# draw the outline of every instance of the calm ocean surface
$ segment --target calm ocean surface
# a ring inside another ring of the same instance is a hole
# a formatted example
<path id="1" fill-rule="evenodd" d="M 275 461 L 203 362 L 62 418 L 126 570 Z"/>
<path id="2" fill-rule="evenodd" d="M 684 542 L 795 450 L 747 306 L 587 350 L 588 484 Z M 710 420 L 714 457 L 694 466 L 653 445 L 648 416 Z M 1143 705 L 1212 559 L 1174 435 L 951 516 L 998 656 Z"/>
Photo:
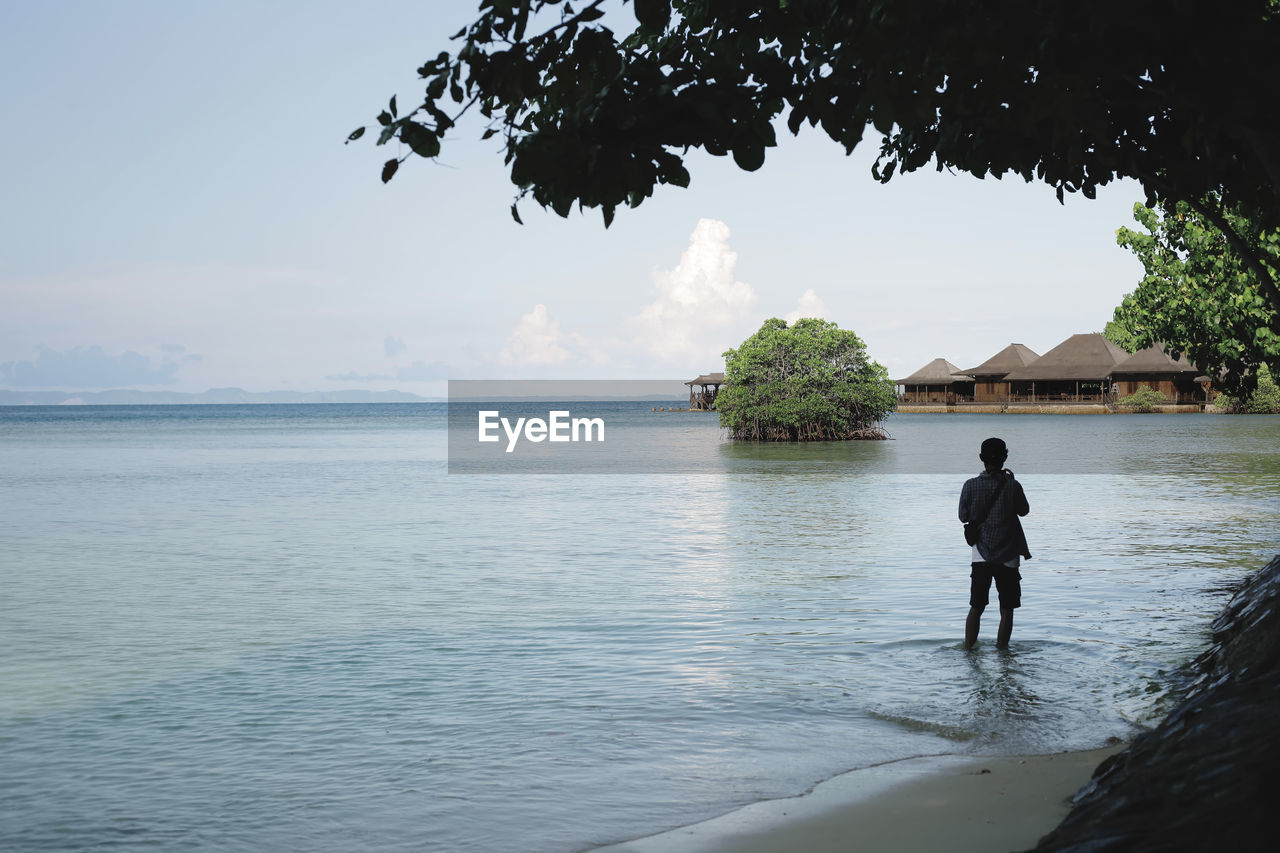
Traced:
<path id="1" fill-rule="evenodd" d="M 1176 667 L 1201 649 L 1228 587 L 1280 550 L 1280 417 L 894 415 L 886 424 L 895 441 L 784 447 L 733 446 L 707 414 L 654 414 L 646 404 L 606 404 L 609 433 L 670 461 L 671 474 L 447 474 L 444 405 L 0 408 L 0 849 L 14 850 L 572 851 L 689 823 L 756 800 L 794 794 L 841 771 L 901 757 L 938 753 L 1051 752 L 1129 737 L 1161 713 Z M 979 652 L 960 652 L 969 560 L 955 512 L 959 490 L 988 434 L 1004 437 L 1033 509 L 1024 522 L 1034 559 L 1023 564 L 1024 596 L 1009 654 L 994 650 L 995 608 L 989 609 Z"/>

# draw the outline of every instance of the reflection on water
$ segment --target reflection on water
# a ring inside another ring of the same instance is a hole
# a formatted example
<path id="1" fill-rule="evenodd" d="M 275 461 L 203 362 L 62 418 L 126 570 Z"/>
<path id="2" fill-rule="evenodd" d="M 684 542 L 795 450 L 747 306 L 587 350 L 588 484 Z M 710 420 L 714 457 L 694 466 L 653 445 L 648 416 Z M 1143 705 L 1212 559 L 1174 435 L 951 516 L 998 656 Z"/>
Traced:
<path id="1" fill-rule="evenodd" d="M 959 641 L 942 645 L 920 642 L 898 656 L 902 674 L 895 689 L 877 691 L 883 698 L 869 709 L 867 715 L 911 730 L 936 734 L 956 742 L 949 751 L 1020 753 L 1045 753 L 1102 744 L 1107 738 L 1132 734 L 1134 719 L 1126 717 L 1122 706 L 1128 673 L 1087 650 L 1072 650 L 1063 643 L 1033 638 L 1018 642 L 1015 628 L 1015 641 L 1008 650 L 996 650 L 991 640 L 967 654 Z M 1149 693 L 1156 681 L 1146 681 L 1141 689 L 1148 691 L 1143 713 L 1153 713 L 1151 702 L 1160 697 Z M 1161 695 L 1167 686 L 1160 683 Z"/>
<path id="2" fill-rule="evenodd" d="M 446 475 L 444 416 L 438 407 L 288 407 L 0 411 L 0 538 L 8 548 L 0 572 L 0 848 L 78 850 L 110 843 L 190 849 L 569 850 L 693 821 L 759 798 L 793 794 L 836 772 L 918 753 L 1031 752 L 1097 746 L 1153 720 L 1168 690 L 1168 674 L 1199 648 L 1231 584 L 1280 547 L 1280 418 L 894 416 L 891 441 L 793 446 L 729 444 L 711 417 L 651 414 L 644 405 L 618 425 L 665 474 Z M 959 650 L 968 595 L 968 556 L 955 515 L 960 484 L 976 471 L 979 442 L 1001 434 L 1032 506 L 1024 522 L 1034 558 L 1022 567 L 1024 598 L 1008 654 L 994 650 L 994 618 L 974 654 Z"/>
<path id="3" fill-rule="evenodd" d="M 973 676 L 973 684 L 967 703 L 972 709 L 973 718 L 992 734 L 1025 728 L 1030 721 L 1044 720 L 1053 711 L 1034 691 L 1034 667 L 1029 667 L 1033 674 L 1031 679 L 1019 664 L 1020 656 L 1030 658 L 1031 654 L 1015 647 L 1005 650 L 997 650 L 994 655 L 965 655 Z"/>

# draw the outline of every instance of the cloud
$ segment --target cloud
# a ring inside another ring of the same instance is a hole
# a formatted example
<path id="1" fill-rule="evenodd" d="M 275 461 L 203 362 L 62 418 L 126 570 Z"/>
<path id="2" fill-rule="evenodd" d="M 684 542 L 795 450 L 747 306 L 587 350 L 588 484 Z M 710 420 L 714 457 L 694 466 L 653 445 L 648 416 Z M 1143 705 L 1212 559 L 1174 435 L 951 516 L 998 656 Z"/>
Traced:
<path id="1" fill-rule="evenodd" d="M 200 362 L 204 360 L 202 355 L 186 352 L 185 346 L 174 344 L 161 345 L 160 350 L 166 354 L 166 362 L 180 357 L 181 362 Z"/>
<path id="2" fill-rule="evenodd" d="M 594 365 L 601 366 L 610 364 L 614 359 L 604 347 L 576 332 L 572 332 L 568 334 L 576 350 L 577 355 Z"/>
<path id="3" fill-rule="evenodd" d="M 435 381 L 456 377 L 457 371 L 449 365 L 439 361 L 428 363 L 418 360 L 409 365 L 397 368 L 394 374 L 374 373 L 362 374 L 352 371 L 342 374 L 325 375 L 325 379 L 331 381 L 356 382 L 361 383 L 394 380 L 410 382 Z"/>
<path id="4" fill-rule="evenodd" d="M 161 348 L 167 353 L 161 362 L 153 365 L 151 358 L 132 351 L 112 356 L 96 345 L 87 348 L 78 346 L 61 352 L 42 346 L 35 361 L 11 361 L 0 365 L 0 377 L 7 384 L 18 387 L 42 387 L 63 386 L 79 388 L 109 388 L 142 385 L 165 385 L 177 382 L 176 373 L 184 363 L 201 360 L 199 355 L 186 354 L 183 347 L 171 345 Z"/>
<path id="5" fill-rule="evenodd" d="M 394 338 L 388 335 L 384 340 L 384 348 L 385 354 L 389 357 L 396 357 L 406 352 L 407 348 L 402 338 Z"/>
<path id="6" fill-rule="evenodd" d="M 499 354 L 499 361 L 505 365 L 534 366 L 560 364 L 568 359 L 569 353 L 560 343 L 561 334 L 558 321 L 551 319 L 544 304 L 537 304 L 530 313 L 523 315 L 507 339 L 506 344 Z"/>
<path id="7" fill-rule="evenodd" d="M 815 318 L 826 319 L 827 309 L 824 302 L 818 297 L 813 289 L 807 289 L 802 295 L 795 309 L 783 317 L 790 325 L 802 318 Z"/>
<path id="8" fill-rule="evenodd" d="M 421 361 L 415 361 L 410 366 L 397 368 L 396 379 L 402 381 L 435 381 L 447 379 L 452 375 L 456 375 L 456 371 L 451 369 L 449 365 L 439 361 L 435 361 L 428 364 Z"/>
<path id="9" fill-rule="evenodd" d="M 741 318 L 756 299 L 755 291 L 747 284 L 733 280 L 738 254 L 729 248 L 730 228 L 720 220 L 700 219 L 691 235 L 689 244 L 675 270 L 654 272 L 654 283 L 658 293 L 657 299 L 643 308 L 638 318 L 644 343 L 661 357 L 673 359 L 705 358 L 708 353 L 721 351 L 716 331 Z"/>

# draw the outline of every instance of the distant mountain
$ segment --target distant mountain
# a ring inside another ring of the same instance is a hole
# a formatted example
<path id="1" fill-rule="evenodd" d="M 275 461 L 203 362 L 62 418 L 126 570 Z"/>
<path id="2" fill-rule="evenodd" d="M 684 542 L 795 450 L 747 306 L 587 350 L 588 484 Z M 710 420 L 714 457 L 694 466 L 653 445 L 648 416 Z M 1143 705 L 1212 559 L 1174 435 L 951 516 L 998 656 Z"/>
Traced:
<path id="1" fill-rule="evenodd" d="M 585 395 L 560 394 L 544 395 L 478 395 L 465 394 L 451 398 L 455 402 L 477 403 L 500 402 L 534 403 L 539 402 L 658 402 L 677 403 L 688 402 L 684 396 L 676 397 L 670 394 L 612 395 L 595 394 Z"/>
<path id="2" fill-rule="evenodd" d="M 93 392 L 33 391 L 17 391 L 0 389 L 0 405 L 149 405 L 198 404 L 315 403 L 377 403 L 438 402 L 442 398 L 428 398 L 407 392 L 354 390 L 311 392 L 284 391 L 248 392 L 239 388 L 218 388 L 199 393 L 191 393 L 170 391 L 143 391 L 119 389 Z"/>

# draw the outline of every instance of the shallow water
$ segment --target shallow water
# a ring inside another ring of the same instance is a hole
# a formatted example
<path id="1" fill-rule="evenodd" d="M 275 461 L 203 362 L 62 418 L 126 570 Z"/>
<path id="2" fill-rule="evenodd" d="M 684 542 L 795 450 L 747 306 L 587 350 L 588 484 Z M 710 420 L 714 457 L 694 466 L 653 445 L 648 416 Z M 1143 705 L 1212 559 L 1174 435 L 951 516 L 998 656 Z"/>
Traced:
<path id="1" fill-rule="evenodd" d="M 1201 648 L 1228 587 L 1280 548 L 1280 418 L 1192 416 L 892 416 L 893 441 L 782 447 L 734 445 L 723 440 L 711 415 L 652 413 L 650 404 L 609 406 L 610 426 L 680 473 L 447 475 L 444 413 L 439 405 L 0 408 L 0 583 L 0 848 L 45 849 L 573 850 L 698 820 L 760 798 L 793 794 L 839 771 L 899 757 L 942 752 L 1026 752 L 1091 747 L 1130 734 L 1159 714 L 1175 667 Z M 955 498 L 984 436 L 1003 435 L 1033 510 L 1024 523 L 1035 558 L 1024 565 L 1024 599 L 1008 654 L 993 649 L 994 607 L 976 655 L 958 650 L 969 581 Z"/>

